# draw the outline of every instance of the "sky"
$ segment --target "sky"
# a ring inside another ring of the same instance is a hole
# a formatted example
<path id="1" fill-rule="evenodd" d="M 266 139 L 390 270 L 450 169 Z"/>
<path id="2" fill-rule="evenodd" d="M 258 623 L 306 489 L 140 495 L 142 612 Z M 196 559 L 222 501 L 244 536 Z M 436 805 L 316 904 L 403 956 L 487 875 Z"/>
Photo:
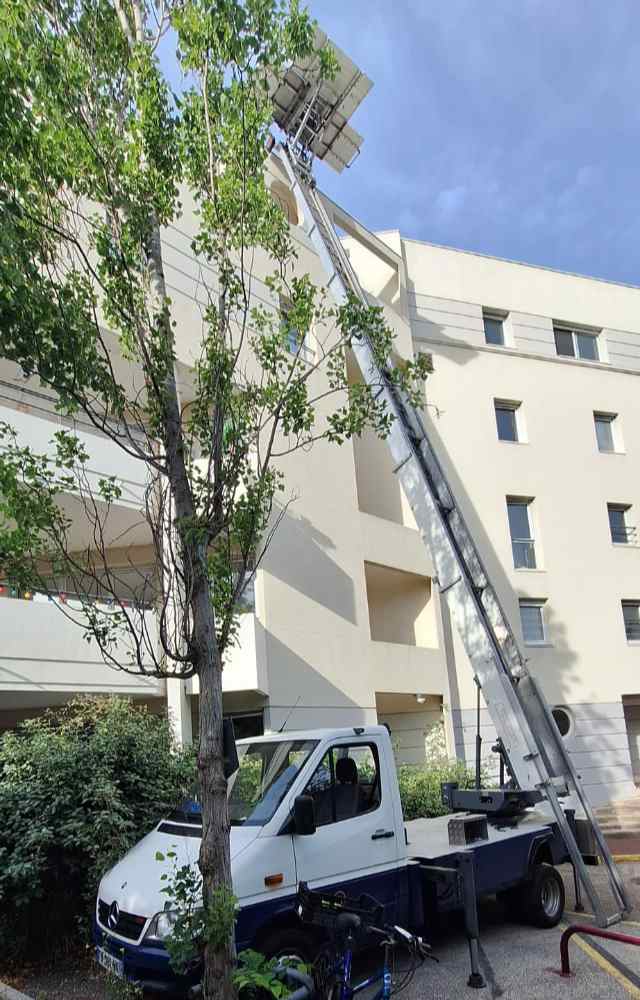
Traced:
<path id="1" fill-rule="evenodd" d="M 638 241 L 640 189 L 640 0 L 395 0 L 310 0 L 311 11 L 323 28 L 375 83 L 352 122 L 365 138 L 362 153 L 351 169 L 339 176 L 322 164 L 316 171 L 321 188 L 372 230 L 398 229 L 407 237 L 623 282 L 640 284 Z"/>

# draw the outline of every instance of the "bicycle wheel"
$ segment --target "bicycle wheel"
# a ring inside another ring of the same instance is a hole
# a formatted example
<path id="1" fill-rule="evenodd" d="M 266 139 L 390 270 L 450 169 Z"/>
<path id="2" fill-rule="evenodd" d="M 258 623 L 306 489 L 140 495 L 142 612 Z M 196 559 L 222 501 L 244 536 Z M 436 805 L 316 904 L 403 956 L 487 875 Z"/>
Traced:
<path id="1" fill-rule="evenodd" d="M 340 983 L 336 976 L 335 971 L 338 960 L 338 956 L 332 951 L 324 950 L 317 956 L 313 966 L 313 976 L 315 987 L 314 1000 L 340 1000 Z"/>

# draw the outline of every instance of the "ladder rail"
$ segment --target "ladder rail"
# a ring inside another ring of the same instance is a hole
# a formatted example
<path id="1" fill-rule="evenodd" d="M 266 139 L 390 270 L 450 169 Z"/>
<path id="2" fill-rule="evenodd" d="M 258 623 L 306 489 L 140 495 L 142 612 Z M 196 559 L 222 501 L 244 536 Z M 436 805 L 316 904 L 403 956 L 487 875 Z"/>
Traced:
<path id="1" fill-rule="evenodd" d="M 599 923 L 604 926 L 621 917 L 621 912 L 607 918 L 559 798 L 571 789 L 582 806 L 609 874 L 609 882 L 615 902 L 622 912 L 630 910 L 625 888 L 576 771 L 556 729 L 548 704 L 526 665 L 509 622 L 418 412 L 402 395 L 379 366 L 367 337 L 360 337 L 352 345 L 365 382 L 381 394 L 394 418 L 387 441 L 395 463 L 395 470 L 412 507 L 424 542 L 431 554 L 440 592 L 444 595 L 484 695 L 489 712 L 504 743 L 509 762 L 521 786 L 540 788 L 548 802 Z M 352 294 L 365 304 L 369 302 L 307 170 L 299 168 L 287 147 L 282 147 L 282 157 L 303 218 L 303 225 L 321 259 L 328 276 L 328 287 L 338 304 L 344 304 Z"/>

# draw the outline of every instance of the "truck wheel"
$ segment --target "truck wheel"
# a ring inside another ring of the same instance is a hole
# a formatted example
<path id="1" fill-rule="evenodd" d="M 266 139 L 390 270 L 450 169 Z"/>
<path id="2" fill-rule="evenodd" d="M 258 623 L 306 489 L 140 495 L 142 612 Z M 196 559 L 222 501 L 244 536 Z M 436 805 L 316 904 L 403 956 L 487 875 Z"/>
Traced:
<path id="1" fill-rule="evenodd" d="M 525 906 L 524 910 L 527 920 L 535 926 L 543 928 L 551 928 L 557 925 L 563 914 L 565 903 L 565 893 L 563 880 L 558 872 L 551 864 L 541 863 L 535 866 L 532 879 L 525 891 L 524 900 Z"/>
<path id="2" fill-rule="evenodd" d="M 299 962 L 308 965 L 312 964 L 319 950 L 318 942 L 314 937 L 297 928 L 285 926 L 279 929 L 275 929 L 267 933 L 260 941 L 257 949 L 268 958 L 286 958 L 293 962 Z"/>

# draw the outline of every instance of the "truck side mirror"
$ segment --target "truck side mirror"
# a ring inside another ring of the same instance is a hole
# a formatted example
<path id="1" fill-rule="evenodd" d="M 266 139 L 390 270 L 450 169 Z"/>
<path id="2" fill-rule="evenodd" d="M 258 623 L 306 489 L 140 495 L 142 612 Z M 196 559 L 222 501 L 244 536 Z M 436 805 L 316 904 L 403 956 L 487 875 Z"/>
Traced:
<path id="1" fill-rule="evenodd" d="M 299 835 L 304 836 L 313 835 L 316 831 L 315 804 L 312 796 L 304 794 L 300 794 L 294 799 L 293 810 L 294 828 L 294 832 Z"/>

